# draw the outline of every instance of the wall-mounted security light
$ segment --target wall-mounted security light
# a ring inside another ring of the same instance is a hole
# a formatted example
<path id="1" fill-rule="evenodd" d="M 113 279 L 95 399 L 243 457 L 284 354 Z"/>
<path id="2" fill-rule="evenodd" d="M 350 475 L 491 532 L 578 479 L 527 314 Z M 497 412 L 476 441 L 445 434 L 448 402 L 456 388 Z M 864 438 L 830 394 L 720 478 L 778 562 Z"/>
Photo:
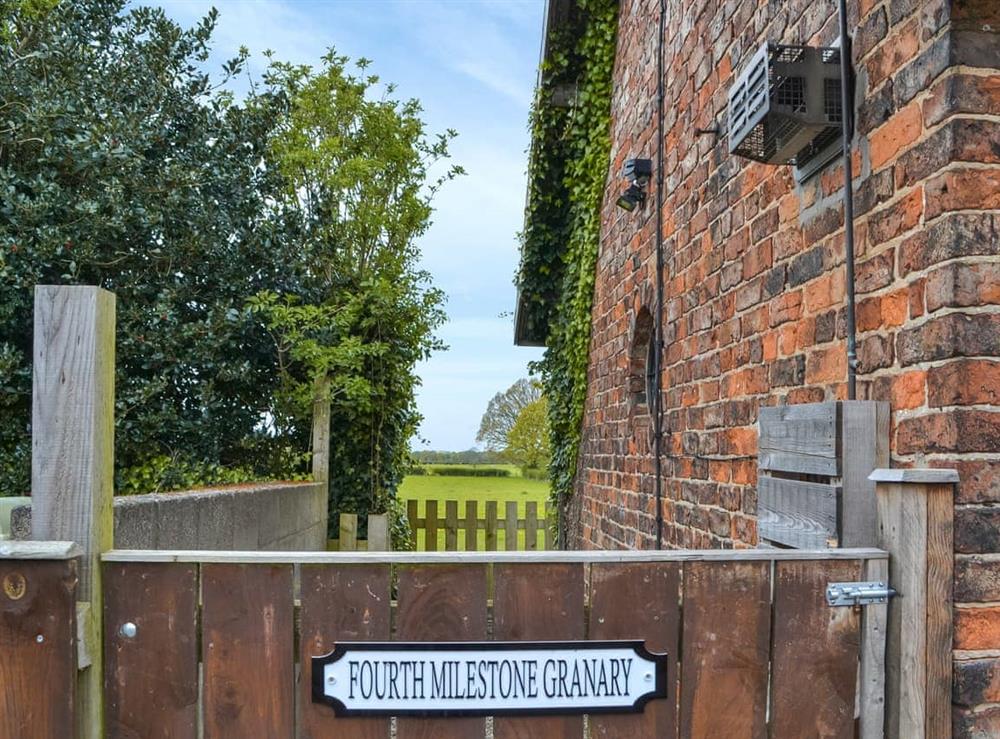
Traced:
<path id="1" fill-rule="evenodd" d="M 782 45 L 765 43 L 753 56 L 729 91 L 729 124 L 731 153 L 768 164 L 791 164 L 802 167 L 840 139 L 842 124 L 840 48 Z"/>
<path id="2" fill-rule="evenodd" d="M 619 197 L 616 202 L 619 207 L 629 212 L 634 211 L 637 207 L 645 202 L 646 196 L 645 188 L 652 176 L 652 162 L 648 159 L 631 159 L 626 162 L 622 175 L 630 182 L 628 187 Z"/>

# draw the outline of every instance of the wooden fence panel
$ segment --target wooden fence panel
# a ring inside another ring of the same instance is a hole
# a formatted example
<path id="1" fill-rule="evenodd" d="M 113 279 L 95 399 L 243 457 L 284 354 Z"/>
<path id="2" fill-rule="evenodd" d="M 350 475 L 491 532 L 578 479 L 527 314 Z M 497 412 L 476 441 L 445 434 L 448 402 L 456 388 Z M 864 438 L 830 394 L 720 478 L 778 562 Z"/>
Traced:
<path id="1" fill-rule="evenodd" d="M 294 735 L 294 704 L 293 622 L 292 567 L 288 565 L 211 563 L 202 566 L 203 629 L 202 652 L 204 671 L 204 737 L 290 737 Z"/>
<path id="2" fill-rule="evenodd" d="M 385 565 L 345 564 L 341 565 L 302 565 L 301 572 L 299 727 L 299 736 L 306 739 L 334 736 L 344 739 L 385 739 L 389 737 L 390 722 L 388 718 L 337 718 L 330 705 L 312 703 L 311 657 L 329 654 L 337 641 L 388 641 L 390 637 L 390 567 Z"/>
<path id="3" fill-rule="evenodd" d="M 831 608 L 825 601 L 825 589 L 828 583 L 861 580 L 862 562 L 856 561 L 780 562 L 776 564 L 773 627 L 771 736 L 780 737 L 820 736 L 829 739 L 853 739 L 855 732 L 854 725 L 860 632 L 860 615 L 848 607 Z"/>
<path id="4" fill-rule="evenodd" d="M 466 551 L 477 551 L 478 539 L 478 501 L 469 499 L 466 503 L 466 514 L 464 523 L 465 539 L 464 543 Z"/>
<path id="5" fill-rule="evenodd" d="M 485 565 L 442 565 L 400 566 L 398 571 L 397 639 L 420 641 L 473 641 L 486 639 L 487 633 L 487 582 Z M 485 718 L 455 718 L 429 719 L 400 717 L 397 721 L 397 739 L 472 739 L 485 736 Z"/>
<path id="6" fill-rule="evenodd" d="M 153 726 L 159 736 L 183 739 L 197 737 L 199 690 L 197 620 L 198 596 L 197 565 L 181 563 L 104 563 L 104 688 L 105 724 L 108 737 L 128 739 L 153 736 Z"/>
<path id="7" fill-rule="evenodd" d="M 458 502 L 455 500 L 449 500 L 445 502 L 445 551 L 458 551 Z"/>
<path id="8" fill-rule="evenodd" d="M 73 560 L 54 561 L 0 560 L 0 736 L 22 739 L 48 739 L 52 737 L 73 737 L 76 725 L 77 644 L 76 611 L 77 562 Z"/>
<path id="9" fill-rule="evenodd" d="M 535 564 L 497 564 L 494 568 L 495 593 L 494 600 L 494 635 L 496 640 L 572 640 L 585 638 L 584 601 L 585 569 L 582 563 L 539 563 Z M 580 739 L 583 731 L 582 716 L 552 716 L 548 717 L 495 717 L 494 739 Z"/>
<path id="10" fill-rule="evenodd" d="M 516 551 L 518 548 L 518 520 L 517 503 L 509 500 L 505 505 L 505 520 L 504 525 L 505 547 L 505 551 Z"/>
<path id="11" fill-rule="evenodd" d="M 425 516 L 426 520 L 424 528 L 425 534 L 424 551 L 438 551 L 438 538 L 437 534 L 438 528 L 437 500 L 427 500 L 425 503 Z"/>
<path id="12" fill-rule="evenodd" d="M 537 506 L 537 502 L 527 502 L 525 508 L 526 508 L 525 521 L 525 542 L 524 551 L 533 551 L 538 549 L 537 542 L 538 525 Z"/>
<path id="13" fill-rule="evenodd" d="M 498 506 L 497 501 L 486 501 L 485 551 L 497 551 L 498 512 Z"/>
<path id="14" fill-rule="evenodd" d="M 668 668 L 668 697 L 664 700 L 655 700 L 648 703 L 641 715 L 595 715 L 590 718 L 590 736 L 596 739 L 638 739 L 642 737 L 656 737 L 660 739 L 673 739 L 677 736 L 676 714 L 679 644 L 679 565 L 672 563 L 644 564 L 594 564 L 591 573 L 590 621 L 589 638 L 593 640 L 633 639 L 644 636 L 648 651 L 668 654 L 670 660 Z"/>
<path id="15" fill-rule="evenodd" d="M 418 500 L 409 500 L 407 503 L 407 517 L 410 525 L 412 550 L 416 551 L 418 548 L 418 522 L 419 518 L 418 511 Z"/>
<path id="16" fill-rule="evenodd" d="M 763 739 L 766 735 L 766 716 L 770 623 L 770 565 L 766 562 L 690 562 L 684 566 L 684 616 L 681 677 L 680 735 L 686 739 L 707 739 L 717 737 L 732 739 Z"/>

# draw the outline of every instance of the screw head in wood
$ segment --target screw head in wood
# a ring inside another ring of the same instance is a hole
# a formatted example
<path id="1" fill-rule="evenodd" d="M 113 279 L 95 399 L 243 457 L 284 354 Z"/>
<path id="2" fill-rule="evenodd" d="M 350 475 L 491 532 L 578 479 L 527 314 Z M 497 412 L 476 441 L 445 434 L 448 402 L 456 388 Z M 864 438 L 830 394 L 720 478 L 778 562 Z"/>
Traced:
<path id="1" fill-rule="evenodd" d="M 126 622 L 120 626 L 119 631 L 120 635 L 130 639 L 135 637 L 137 633 L 137 627 L 135 623 L 131 622 Z"/>
<path id="2" fill-rule="evenodd" d="M 37 643 L 43 643 L 44 641 L 44 637 L 42 634 L 38 634 L 35 639 Z"/>

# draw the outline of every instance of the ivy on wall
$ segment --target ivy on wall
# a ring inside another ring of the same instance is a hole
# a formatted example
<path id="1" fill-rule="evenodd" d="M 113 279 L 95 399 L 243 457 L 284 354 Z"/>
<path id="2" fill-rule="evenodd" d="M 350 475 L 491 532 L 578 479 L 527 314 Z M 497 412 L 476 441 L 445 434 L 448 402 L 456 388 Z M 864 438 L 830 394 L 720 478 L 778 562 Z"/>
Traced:
<path id="1" fill-rule="evenodd" d="M 570 21 L 553 32 L 531 118 L 532 138 L 526 223 L 522 239 L 522 261 L 518 282 L 527 334 L 546 339 L 547 352 L 535 368 L 541 375 L 549 405 L 552 449 L 551 474 L 553 500 L 563 503 L 573 492 L 586 390 L 592 302 L 601 223 L 601 207 L 610 154 L 610 102 L 616 39 L 618 2 L 614 0 L 577 0 Z"/>

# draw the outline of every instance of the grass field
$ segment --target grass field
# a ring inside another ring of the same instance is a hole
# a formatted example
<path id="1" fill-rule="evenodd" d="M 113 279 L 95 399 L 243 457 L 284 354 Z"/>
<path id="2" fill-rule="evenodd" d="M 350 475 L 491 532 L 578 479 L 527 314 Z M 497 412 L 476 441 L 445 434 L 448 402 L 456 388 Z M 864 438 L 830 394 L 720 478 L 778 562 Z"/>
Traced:
<path id="1" fill-rule="evenodd" d="M 465 516 L 465 501 L 478 500 L 479 518 L 485 517 L 485 501 L 498 501 L 498 515 L 503 518 L 506 501 L 517 501 L 519 515 L 524 516 L 525 504 L 532 501 L 538 503 L 539 518 L 544 515 L 544 506 L 549 494 L 549 485 L 547 481 L 526 479 L 522 477 L 472 477 L 421 475 L 405 477 L 399 491 L 399 497 L 406 501 L 419 500 L 419 515 L 423 516 L 425 511 L 424 505 L 427 500 L 438 500 L 438 514 L 443 517 L 445 512 L 444 501 L 458 500 L 459 516 Z M 498 548 L 504 549 L 504 532 L 499 532 L 498 537 Z M 439 530 L 439 549 L 444 549 L 444 532 Z M 478 547 L 484 549 L 484 533 L 479 532 Z M 459 547 L 464 549 L 464 534 L 459 532 Z M 422 543 L 418 537 L 418 548 L 423 549 Z M 520 531 L 519 535 L 523 539 L 524 534 Z"/>

